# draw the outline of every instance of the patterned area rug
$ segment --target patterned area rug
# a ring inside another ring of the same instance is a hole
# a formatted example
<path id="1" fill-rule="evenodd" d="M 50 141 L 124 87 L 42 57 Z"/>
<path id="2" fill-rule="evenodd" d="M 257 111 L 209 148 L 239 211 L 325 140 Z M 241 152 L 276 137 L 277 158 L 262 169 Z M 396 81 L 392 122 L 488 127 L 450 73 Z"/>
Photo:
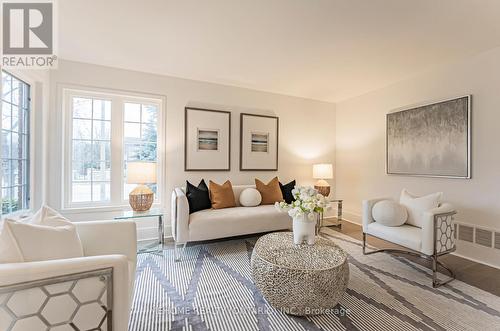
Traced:
<path id="1" fill-rule="evenodd" d="M 330 314 L 303 318 L 289 316 L 271 307 L 253 285 L 250 268 L 250 257 L 256 238 L 230 240 L 187 247 L 181 262 L 174 262 L 172 248 L 161 253 L 139 254 L 135 293 L 129 331 L 184 330 L 388 330 L 500 330 L 500 298 L 459 281 L 455 281 L 438 289 L 433 289 L 431 285 L 431 274 L 428 270 L 403 258 L 381 253 L 368 256 L 362 255 L 360 243 L 351 238 L 330 230 L 326 236 L 349 252 L 350 272 L 349 286 L 341 301 Z"/>

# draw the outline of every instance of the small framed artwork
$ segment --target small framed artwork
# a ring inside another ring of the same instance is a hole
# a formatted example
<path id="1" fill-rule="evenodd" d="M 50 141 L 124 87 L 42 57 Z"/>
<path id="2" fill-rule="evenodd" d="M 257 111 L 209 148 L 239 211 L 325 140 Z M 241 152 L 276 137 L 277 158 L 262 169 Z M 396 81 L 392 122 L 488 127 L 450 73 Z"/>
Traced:
<path id="1" fill-rule="evenodd" d="M 274 171 L 278 170 L 278 152 L 279 130 L 279 121 L 278 117 L 271 116 L 240 113 L 240 171 Z"/>
<path id="2" fill-rule="evenodd" d="M 184 157 L 185 171 L 230 171 L 231 125 L 231 113 L 227 111 L 214 110 L 198 108 L 185 107 L 185 128 Z"/>

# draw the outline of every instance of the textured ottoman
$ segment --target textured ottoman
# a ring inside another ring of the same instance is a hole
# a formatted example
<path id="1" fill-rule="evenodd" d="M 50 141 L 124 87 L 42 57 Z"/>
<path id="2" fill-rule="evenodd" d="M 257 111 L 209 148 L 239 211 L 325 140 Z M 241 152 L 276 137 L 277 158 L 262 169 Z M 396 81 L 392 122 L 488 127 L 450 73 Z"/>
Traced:
<path id="1" fill-rule="evenodd" d="M 262 236 L 256 243 L 251 258 L 252 276 L 257 287 L 269 303 L 273 306 L 288 314 L 301 316 L 306 315 L 315 315 L 333 312 L 335 307 L 341 298 L 347 287 L 349 278 L 349 268 L 347 260 L 347 253 L 341 248 L 329 240 L 319 238 L 314 245 L 294 245 L 292 232 L 277 232 Z"/>

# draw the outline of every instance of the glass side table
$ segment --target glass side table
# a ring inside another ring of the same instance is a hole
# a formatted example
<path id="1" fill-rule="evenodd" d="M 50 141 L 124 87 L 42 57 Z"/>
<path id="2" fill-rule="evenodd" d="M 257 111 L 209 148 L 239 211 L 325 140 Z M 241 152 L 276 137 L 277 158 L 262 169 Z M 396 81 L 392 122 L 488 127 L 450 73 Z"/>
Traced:
<path id="1" fill-rule="evenodd" d="M 319 216 L 318 225 L 318 234 L 320 230 L 321 232 L 321 228 L 334 226 L 339 228 L 340 230 L 342 227 L 342 206 L 343 200 L 339 199 L 331 199 L 333 200 L 328 200 L 329 202 L 338 204 L 337 205 L 337 216 L 325 218 L 323 213 L 322 212 Z"/>
<path id="2" fill-rule="evenodd" d="M 164 247 L 165 240 L 164 239 L 164 228 L 163 219 L 164 211 L 161 209 L 154 209 L 154 208 L 147 211 L 142 212 L 132 211 L 134 210 L 123 211 L 122 215 L 114 217 L 115 220 L 124 220 L 144 218 L 153 217 L 158 217 L 158 241 L 157 246 L 158 244 L 157 250 L 161 251 Z M 146 248 L 138 250 L 139 254 L 140 253 L 151 251 L 152 247 L 146 247 Z"/>

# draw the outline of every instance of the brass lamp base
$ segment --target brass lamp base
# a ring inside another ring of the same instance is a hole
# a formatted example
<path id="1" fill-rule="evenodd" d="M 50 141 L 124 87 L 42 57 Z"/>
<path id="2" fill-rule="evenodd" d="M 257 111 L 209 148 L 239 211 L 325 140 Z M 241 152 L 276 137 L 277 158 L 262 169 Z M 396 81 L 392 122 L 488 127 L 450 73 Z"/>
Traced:
<path id="1" fill-rule="evenodd" d="M 322 195 L 326 197 L 329 196 L 331 188 L 329 187 L 331 186 L 314 186 L 315 189 Z"/>
<path id="2" fill-rule="evenodd" d="M 324 180 L 318 180 L 314 187 L 320 194 L 326 197 L 328 197 L 330 193 L 330 185 Z"/>
<path id="3" fill-rule="evenodd" d="M 140 211 L 138 212 L 146 211 L 150 209 L 153 203 L 154 199 L 154 192 L 148 187 L 144 185 L 138 185 L 129 195 L 129 203 L 131 207 L 134 211 Z"/>

